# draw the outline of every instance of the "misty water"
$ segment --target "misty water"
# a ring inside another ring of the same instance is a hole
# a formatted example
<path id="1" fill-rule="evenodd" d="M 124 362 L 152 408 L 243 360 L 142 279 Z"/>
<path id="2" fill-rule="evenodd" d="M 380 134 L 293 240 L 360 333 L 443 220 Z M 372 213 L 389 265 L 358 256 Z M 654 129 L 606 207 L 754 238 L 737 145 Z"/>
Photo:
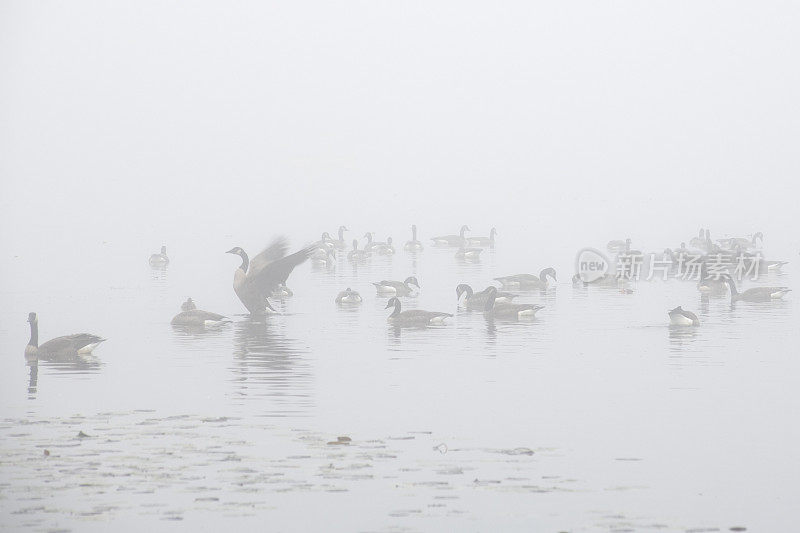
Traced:
<path id="1" fill-rule="evenodd" d="M 4 527 L 30 531 L 130 529 L 168 530 L 176 522 L 200 531 L 242 526 L 289 531 L 521 530 L 552 531 L 785 531 L 793 528 L 798 499 L 798 362 L 797 299 L 731 305 L 728 295 L 701 300 L 694 282 L 671 280 L 633 283 L 632 291 L 571 285 L 577 246 L 555 239 L 534 250 L 523 228 L 500 228 L 496 249 L 484 251 L 479 262 L 458 261 L 453 250 L 430 247 L 428 236 L 455 230 L 419 228 L 426 249 L 414 255 L 402 250 L 408 227 L 391 227 L 398 253 L 354 267 L 341 252 L 331 268 L 302 263 L 288 280 L 294 297 L 272 301 L 281 314 L 251 319 L 230 288 L 238 258 L 223 253 L 235 244 L 255 253 L 269 241 L 263 233 L 190 235 L 168 246 L 171 263 L 164 269 L 151 269 L 146 260 L 162 243 L 138 238 L 53 245 L 59 269 L 36 246 L 19 246 L 6 258 L 0 315 L 0 498 Z M 546 291 L 522 292 L 519 301 L 545 305 L 533 321 L 487 320 L 482 313 L 457 308 L 455 286 L 464 281 L 481 290 L 496 276 L 538 270 L 555 266 L 559 281 Z M 92 356 L 65 363 L 25 364 L 28 311 L 39 312 L 41 340 L 88 330 L 109 339 Z M 421 294 L 402 299 L 404 307 L 455 313 L 446 326 L 398 330 L 387 324 L 386 298 L 377 296 L 371 281 L 417 276 Z M 231 324 L 197 331 L 173 327 L 169 322 L 189 295 L 203 309 L 229 315 Z M 696 312 L 703 323 L 697 328 L 669 328 L 667 310 L 679 305 Z M 756 283 L 791 286 L 797 272 L 796 261 Z M 361 306 L 338 308 L 333 298 L 347 286 L 362 292 Z M 318 237 L 292 234 L 292 250 Z M 347 237 L 360 237 L 365 230 L 381 228 L 354 228 Z"/>

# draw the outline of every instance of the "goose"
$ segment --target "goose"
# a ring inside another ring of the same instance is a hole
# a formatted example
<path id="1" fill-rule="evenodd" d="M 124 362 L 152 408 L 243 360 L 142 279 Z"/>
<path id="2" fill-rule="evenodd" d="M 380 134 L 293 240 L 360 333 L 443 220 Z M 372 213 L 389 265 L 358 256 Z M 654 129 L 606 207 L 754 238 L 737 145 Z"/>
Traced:
<path id="1" fill-rule="evenodd" d="M 705 247 L 705 233 L 703 228 L 700 228 L 699 232 L 697 237 L 693 237 L 690 241 L 689 244 L 694 247 L 699 249 Z"/>
<path id="2" fill-rule="evenodd" d="M 349 287 L 342 291 L 338 294 L 335 300 L 336 304 L 358 304 L 362 302 L 362 298 L 358 292 L 353 290 Z"/>
<path id="3" fill-rule="evenodd" d="M 470 246 L 478 246 L 494 248 L 497 231 L 495 227 L 492 227 L 490 231 L 489 237 L 471 237 L 467 238 L 467 244 Z"/>
<path id="4" fill-rule="evenodd" d="M 488 316 L 500 318 L 511 318 L 516 319 L 533 318 L 538 311 L 544 308 L 544 306 L 537 304 L 496 303 L 496 299 L 498 292 L 496 287 L 490 286 L 487 290 L 487 294 L 484 306 L 484 313 Z"/>
<path id="5" fill-rule="evenodd" d="M 353 250 L 350 251 L 347 256 L 348 260 L 354 263 L 361 262 L 365 261 L 371 254 L 368 250 L 358 250 L 358 242 L 355 238 L 353 241 Z"/>
<path id="6" fill-rule="evenodd" d="M 668 312 L 670 319 L 670 325 L 675 326 L 699 326 L 700 322 L 696 314 L 690 311 L 684 310 L 679 306 L 669 311 Z"/>
<path id="7" fill-rule="evenodd" d="M 374 235 L 372 232 L 366 232 L 364 238 L 368 240 L 364 247 L 365 250 L 371 252 L 376 252 L 378 248 L 386 245 L 386 242 L 373 241 Z"/>
<path id="8" fill-rule="evenodd" d="M 387 237 L 386 243 L 379 244 L 375 247 L 375 251 L 376 251 L 378 255 L 391 255 L 395 254 L 395 249 L 393 246 L 393 242 L 391 237 Z"/>
<path id="9" fill-rule="evenodd" d="M 149 259 L 149 264 L 152 266 L 164 266 L 168 265 L 169 259 L 166 253 L 166 246 L 161 246 L 160 253 L 152 254 Z"/>
<path id="10" fill-rule="evenodd" d="M 191 297 L 189 297 L 181 306 L 181 311 L 186 311 L 195 310 L 196 308 L 195 302 L 193 301 Z"/>
<path id="11" fill-rule="evenodd" d="M 612 253 L 616 253 L 620 252 L 624 250 L 626 245 L 626 241 L 620 240 L 612 240 L 608 242 L 606 247 L 608 251 Z"/>
<path id="12" fill-rule="evenodd" d="M 315 264 L 322 265 L 329 265 L 334 263 L 336 255 L 335 252 L 335 248 L 332 246 L 327 246 L 325 247 L 318 247 L 314 249 L 310 256 L 310 260 Z"/>
<path id="13" fill-rule="evenodd" d="M 386 295 L 407 296 L 412 295 L 415 291 L 421 289 L 418 281 L 414 275 L 406 278 L 403 282 L 383 280 L 379 282 L 373 282 L 378 294 Z M 411 285 L 415 286 L 417 289 L 412 289 Z"/>
<path id="14" fill-rule="evenodd" d="M 737 291 L 733 278 L 728 274 L 723 277 L 728 284 L 731 291 L 731 299 L 732 303 L 738 301 L 760 302 L 780 299 L 792 290 L 787 287 L 757 287 L 748 289 L 740 293 Z"/>
<path id="15" fill-rule="evenodd" d="M 338 229 L 338 238 L 336 241 L 332 241 L 336 249 L 343 250 L 347 249 L 347 245 L 344 239 L 344 232 L 349 231 L 348 228 L 342 225 Z"/>
<path id="16" fill-rule="evenodd" d="M 90 354 L 98 345 L 106 340 L 96 335 L 85 333 L 62 336 L 52 339 L 39 346 L 38 341 L 38 315 L 34 312 L 29 313 L 27 321 L 30 325 L 30 339 L 25 349 L 25 356 L 31 358 L 35 357 L 43 359 L 55 359 L 76 356 L 80 354 Z"/>
<path id="17" fill-rule="evenodd" d="M 170 324 L 180 326 L 207 326 L 211 327 L 220 325 L 231 321 L 225 316 L 202 310 L 197 309 L 194 301 L 190 298 L 181 305 L 182 312 L 173 317 Z"/>
<path id="18" fill-rule="evenodd" d="M 709 275 L 707 266 L 704 261 L 701 265 L 700 276 L 697 285 L 698 291 L 704 294 L 715 293 L 719 294 L 724 292 L 728 289 L 726 283 L 721 275 Z"/>
<path id="19" fill-rule="evenodd" d="M 399 326 L 418 326 L 439 325 L 443 324 L 445 319 L 454 316 L 449 313 L 418 310 L 401 311 L 401 302 L 397 297 L 393 297 L 388 300 L 385 310 L 391 307 L 395 309 L 387 319 L 389 323 Z"/>
<path id="20" fill-rule="evenodd" d="M 722 246 L 732 249 L 734 249 L 737 245 L 745 249 L 750 248 L 758 248 L 758 239 L 760 239 L 763 246 L 763 232 L 757 232 L 753 234 L 751 239 L 743 238 L 736 238 L 718 239 L 717 242 Z"/>
<path id="21" fill-rule="evenodd" d="M 407 251 L 420 251 L 424 248 L 421 242 L 417 240 L 417 229 L 416 225 L 411 225 L 412 235 L 412 240 L 406 242 L 403 248 Z"/>
<path id="22" fill-rule="evenodd" d="M 326 249 L 334 246 L 335 241 L 333 240 L 328 232 L 323 232 L 319 241 L 315 242 L 312 246 L 323 249 Z"/>
<path id="23" fill-rule="evenodd" d="M 530 274 L 520 274 L 496 278 L 493 279 L 502 283 L 503 288 L 533 289 L 537 288 L 546 289 L 548 286 L 547 276 L 552 277 L 553 281 L 557 281 L 555 268 L 550 267 L 542 270 L 538 276 Z"/>
<path id="24" fill-rule="evenodd" d="M 285 283 L 280 283 L 277 287 L 272 290 L 270 294 L 270 297 L 278 299 L 282 299 L 294 296 L 293 295 L 293 291 L 287 287 Z"/>
<path id="25" fill-rule="evenodd" d="M 460 235 L 444 235 L 431 238 L 435 246 L 439 246 L 460 247 L 465 245 L 466 241 L 465 236 L 465 232 L 471 230 L 467 225 L 463 225 L 460 230 Z"/>
<path id="26" fill-rule="evenodd" d="M 471 260 L 480 260 L 480 253 L 484 250 L 481 248 L 466 248 L 461 246 L 454 256 L 458 259 Z"/>
<path id="27" fill-rule="evenodd" d="M 235 270 L 233 285 L 234 291 L 241 301 L 251 314 L 265 314 L 271 309 L 266 298 L 278 287 L 285 284 L 288 277 L 296 266 L 304 262 L 311 254 L 313 247 L 306 247 L 290 255 L 286 255 L 288 245 L 285 238 L 279 237 L 263 251 L 250 260 L 245 251 L 240 247 L 235 247 L 225 253 L 241 256 L 242 264 Z"/>
<path id="28" fill-rule="evenodd" d="M 462 295 L 466 294 L 464 301 L 467 309 L 480 310 L 484 309 L 486 300 L 489 292 L 489 287 L 479 292 L 475 293 L 470 285 L 462 283 L 456 287 L 457 299 L 460 302 Z M 507 292 L 495 292 L 496 303 L 511 303 L 512 299 L 517 295 Z"/>

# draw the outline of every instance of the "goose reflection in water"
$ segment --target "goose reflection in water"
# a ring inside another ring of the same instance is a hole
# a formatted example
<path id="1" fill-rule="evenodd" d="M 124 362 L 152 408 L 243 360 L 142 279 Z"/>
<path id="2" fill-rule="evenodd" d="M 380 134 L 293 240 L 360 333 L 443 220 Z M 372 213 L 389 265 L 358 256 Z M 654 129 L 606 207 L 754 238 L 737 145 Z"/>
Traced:
<path id="1" fill-rule="evenodd" d="M 234 324 L 234 357 L 231 368 L 238 393 L 241 397 L 256 398 L 268 397 L 273 403 L 269 416 L 287 416 L 303 414 L 313 407 L 311 395 L 313 377 L 309 363 L 305 357 L 309 353 L 306 348 L 299 346 L 299 341 L 287 337 L 282 333 L 283 325 L 273 322 L 268 318 L 250 316 Z"/>
<path id="2" fill-rule="evenodd" d="M 45 376 L 50 368 L 65 373 L 73 375 L 88 375 L 99 374 L 102 364 L 101 360 L 95 356 L 88 354 L 80 354 L 47 359 L 34 357 L 26 357 L 26 364 L 29 366 L 28 383 L 27 387 L 28 399 L 36 399 L 36 395 L 38 391 L 39 368 L 40 364 L 45 370 Z"/>

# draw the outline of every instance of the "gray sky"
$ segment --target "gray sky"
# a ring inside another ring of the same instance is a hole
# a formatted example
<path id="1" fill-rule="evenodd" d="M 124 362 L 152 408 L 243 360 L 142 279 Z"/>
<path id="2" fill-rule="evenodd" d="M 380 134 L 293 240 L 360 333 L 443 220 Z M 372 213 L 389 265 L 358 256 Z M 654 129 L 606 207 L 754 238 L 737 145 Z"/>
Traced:
<path id="1" fill-rule="evenodd" d="M 777 230 L 796 222 L 800 135 L 800 4 L 789 2 L 451 2 L 392 2 L 3 2 L 0 6 L 0 154 L 2 238 L 15 242 L 60 226 L 72 235 L 134 231 L 174 238 L 184 231 L 221 228 L 231 232 L 262 224 L 266 235 L 287 231 L 316 233 L 355 220 L 377 227 L 423 221 L 438 226 L 426 234 L 455 231 L 462 222 L 486 226 L 529 225 L 578 234 L 586 226 L 619 239 L 634 226 L 662 234 L 693 234 L 701 224 L 736 233 Z M 25 220 L 22 231 L 7 231 Z"/>

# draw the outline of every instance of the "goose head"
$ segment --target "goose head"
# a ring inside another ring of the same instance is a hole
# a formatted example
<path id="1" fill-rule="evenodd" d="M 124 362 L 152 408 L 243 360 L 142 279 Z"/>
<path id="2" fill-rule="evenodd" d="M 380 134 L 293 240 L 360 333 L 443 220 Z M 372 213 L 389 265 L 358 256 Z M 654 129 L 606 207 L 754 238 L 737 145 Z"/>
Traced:
<path id="1" fill-rule="evenodd" d="M 28 316 L 27 321 L 29 323 L 34 324 L 38 323 L 38 318 L 36 313 L 34 312 L 30 312 Z"/>
<path id="2" fill-rule="evenodd" d="M 392 242 L 392 237 L 387 237 L 386 244 L 389 246 L 391 246 L 393 241 Z"/>
<path id="3" fill-rule="evenodd" d="M 161 246 L 161 249 L 160 254 L 162 255 L 166 255 L 166 250 L 167 252 L 166 246 Z"/>
<path id="4" fill-rule="evenodd" d="M 460 230 L 460 234 L 462 238 L 463 237 L 466 231 L 471 231 L 469 227 L 467 225 L 463 225 Z"/>
<path id="5" fill-rule="evenodd" d="M 404 280 L 404 284 L 407 285 L 413 285 L 417 287 L 419 290 L 420 286 L 418 281 L 415 276 L 410 276 Z"/>
<path id="6" fill-rule="evenodd" d="M 546 277 L 549 276 L 553 279 L 554 282 L 557 282 L 556 273 L 555 269 L 551 267 L 550 267 L 543 269 L 540 273 L 540 280 L 545 281 L 546 281 Z"/>
<path id="7" fill-rule="evenodd" d="M 366 232 L 364 236 L 365 240 L 366 238 L 368 244 L 372 243 L 373 237 L 373 236 L 372 232 Z"/>
<path id="8" fill-rule="evenodd" d="M 226 252 L 226 253 L 233 254 L 241 256 L 246 253 L 244 251 L 241 247 L 234 247 Z"/>
<path id="9" fill-rule="evenodd" d="M 754 247 L 756 244 L 756 240 L 758 239 L 762 240 L 761 241 L 763 245 L 763 233 L 759 231 L 760 232 L 757 232 L 753 235 L 752 240 Z"/>
<path id="10" fill-rule="evenodd" d="M 497 231 L 495 227 L 492 227 L 490 231 L 490 238 L 497 236 Z"/>
<path id="11" fill-rule="evenodd" d="M 460 300 L 461 296 L 465 293 L 467 294 L 467 297 L 471 297 L 473 293 L 472 289 L 469 285 L 461 283 L 456 287 L 457 299 L 458 300 Z"/>
<path id="12" fill-rule="evenodd" d="M 353 249 L 355 252 L 358 248 L 358 241 L 359 240 L 355 239 L 353 241 Z"/>
<path id="13" fill-rule="evenodd" d="M 332 240 L 330 235 L 328 232 L 324 232 L 321 237 L 321 240 L 324 241 L 328 240 Z"/>

